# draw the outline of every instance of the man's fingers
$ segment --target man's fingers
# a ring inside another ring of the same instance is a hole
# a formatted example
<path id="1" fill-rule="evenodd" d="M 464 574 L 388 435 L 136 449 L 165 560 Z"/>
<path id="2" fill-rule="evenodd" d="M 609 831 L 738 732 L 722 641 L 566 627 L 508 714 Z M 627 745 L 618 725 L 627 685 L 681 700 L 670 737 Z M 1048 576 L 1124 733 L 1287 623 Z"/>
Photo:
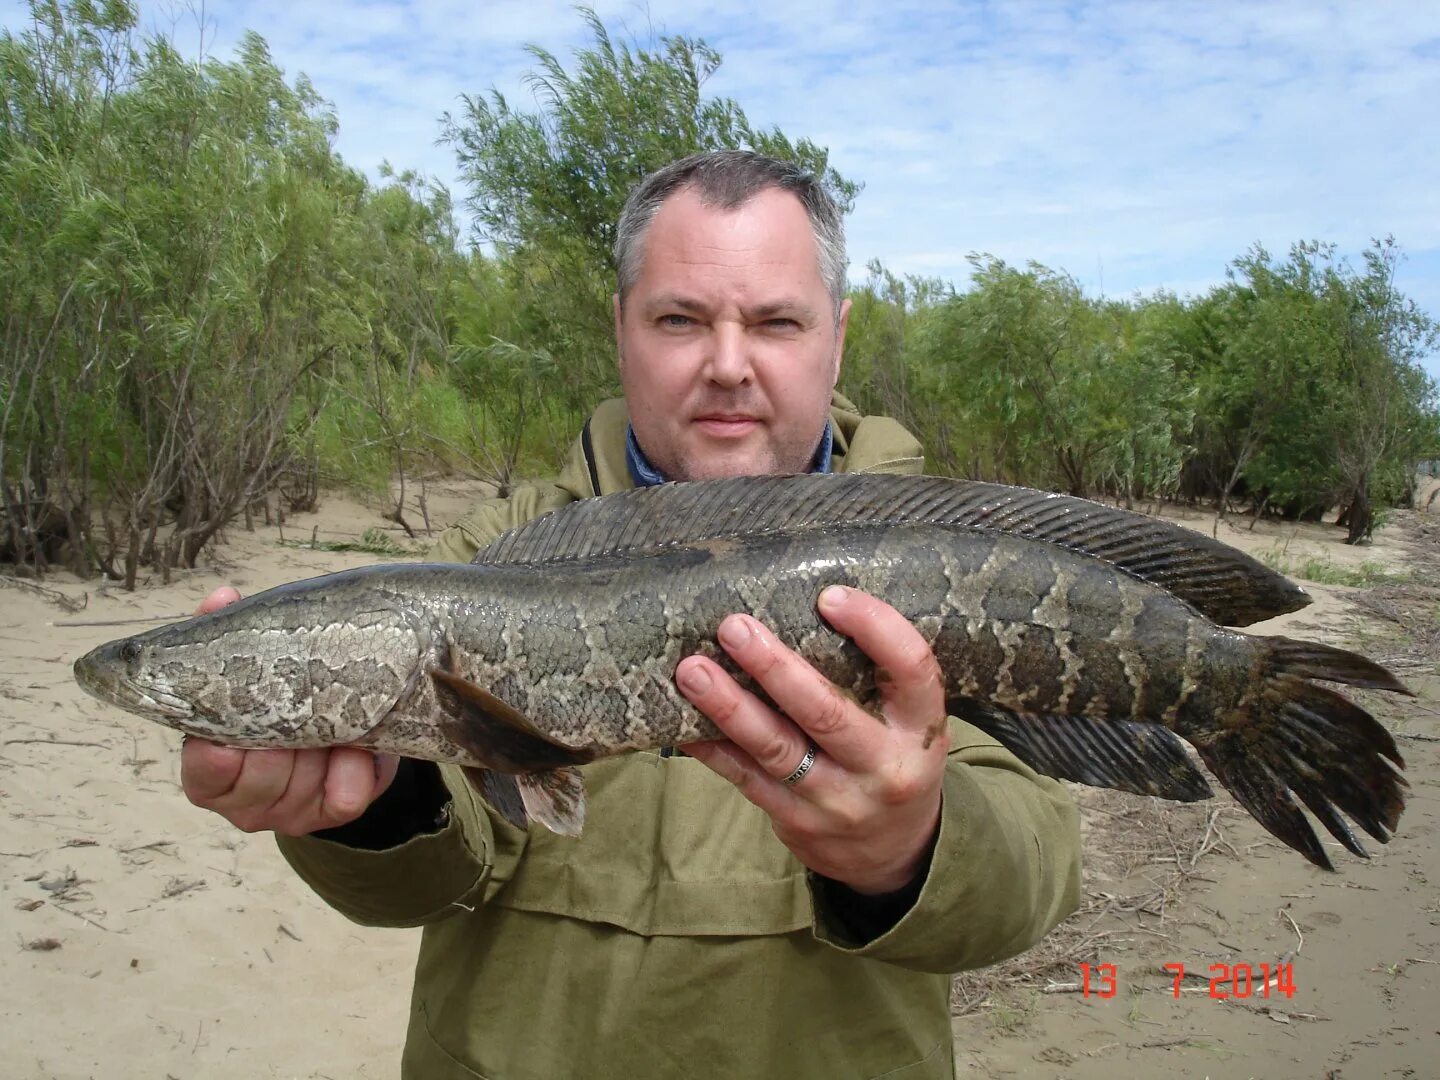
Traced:
<path id="1" fill-rule="evenodd" d="M 755 679 L 789 723 L 780 718 L 762 724 L 749 741 L 737 737 L 726 726 L 726 733 L 769 768 L 778 779 L 793 770 L 811 740 L 844 767 L 853 770 L 873 767 L 878 751 L 877 739 L 883 738 L 884 728 L 820 674 L 810 664 L 778 640 L 768 628 L 748 615 L 731 615 L 721 625 L 718 639 L 735 661 Z M 776 714 L 767 708 L 761 721 Z"/>
<path id="2" fill-rule="evenodd" d="M 764 774 L 777 781 L 789 776 L 803 758 L 811 744 L 811 739 L 791 721 L 742 688 L 718 665 L 705 658 L 692 655 L 681 662 L 676 671 L 677 683 L 690 701 L 720 727 L 728 739 L 743 750 L 747 757 L 757 763 Z"/>
<path id="3" fill-rule="evenodd" d="M 285 790 L 277 801 L 265 810 L 265 823 L 286 834 L 308 831 L 325 826 L 311 823 L 322 820 L 324 787 L 331 752 L 327 749 L 303 749 L 296 751 Z"/>
<path id="4" fill-rule="evenodd" d="M 190 738 L 182 750 L 182 785 L 189 800 L 224 817 L 247 833 L 265 830 L 296 836 L 344 824 L 360 816 L 394 781 L 399 759 L 351 747 L 298 750 L 241 750 Z"/>
<path id="5" fill-rule="evenodd" d="M 836 630 L 850 638 L 877 666 L 876 676 L 888 719 L 900 726 L 915 730 L 931 729 L 944 721 L 944 689 L 939 666 L 928 644 L 911 623 L 891 606 L 863 592 L 833 585 L 822 593 L 819 602 L 820 613 Z"/>
<path id="6" fill-rule="evenodd" d="M 186 738 L 181 753 L 181 778 L 183 790 L 192 803 L 209 808 L 210 803 L 230 793 L 241 775 L 246 752 L 240 749 L 222 746 L 199 738 Z"/>
<path id="7" fill-rule="evenodd" d="M 737 788 L 742 795 L 774 819 L 795 813 L 796 800 L 789 790 L 780 785 L 746 752 L 731 742 L 721 740 L 689 744 L 682 748 L 690 755 Z"/>
<path id="8" fill-rule="evenodd" d="M 330 751 L 329 768 L 324 780 L 324 801 L 322 815 L 328 824 L 320 827 L 331 827 L 358 818 L 395 776 L 392 767 L 383 787 L 380 783 L 384 770 L 377 770 L 376 756 L 368 751 L 352 747 L 337 747 Z"/>
<path id="9" fill-rule="evenodd" d="M 209 808 L 220 813 L 242 830 L 254 832 L 273 827 L 272 811 L 287 791 L 296 763 L 296 751 L 259 749 L 246 752 L 240 775 L 231 791 L 210 803 Z"/>
<path id="10" fill-rule="evenodd" d="M 373 754 L 376 779 L 376 785 L 372 800 L 377 799 L 388 789 L 398 773 L 400 757 L 393 754 Z"/>

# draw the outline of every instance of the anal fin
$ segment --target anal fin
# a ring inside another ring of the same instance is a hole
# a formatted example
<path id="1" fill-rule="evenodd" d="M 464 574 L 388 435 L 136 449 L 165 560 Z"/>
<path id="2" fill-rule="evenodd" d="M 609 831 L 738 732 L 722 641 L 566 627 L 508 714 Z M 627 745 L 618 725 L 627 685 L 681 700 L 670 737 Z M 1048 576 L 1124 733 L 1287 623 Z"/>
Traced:
<path id="1" fill-rule="evenodd" d="M 1186 802 L 1208 799 L 1214 794 L 1209 784 L 1191 761 L 1180 738 L 1162 725 L 1121 719 L 1098 720 L 1083 716 L 1026 716 L 966 697 L 947 701 L 947 710 L 991 735 L 1030 767 L 1045 775 L 1089 785 Z"/>

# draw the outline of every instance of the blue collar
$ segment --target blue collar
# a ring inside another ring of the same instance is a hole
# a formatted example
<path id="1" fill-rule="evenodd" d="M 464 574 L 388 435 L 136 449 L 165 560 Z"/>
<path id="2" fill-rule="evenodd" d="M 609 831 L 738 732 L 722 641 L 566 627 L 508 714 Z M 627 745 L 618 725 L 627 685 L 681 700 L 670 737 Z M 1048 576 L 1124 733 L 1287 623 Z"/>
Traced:
<path id="1" fill-rule="evenodd" d="M 626 447 L 626 464 L 635 487 L 653 486 L 667 482 L 667 478 L 652 465 L 638 444 L 632 427 L 627 424 Z M 810 471 L 823 474 L 832 472 L 833 456 L 833 432 L 831 422 L 828 417 Z"/>

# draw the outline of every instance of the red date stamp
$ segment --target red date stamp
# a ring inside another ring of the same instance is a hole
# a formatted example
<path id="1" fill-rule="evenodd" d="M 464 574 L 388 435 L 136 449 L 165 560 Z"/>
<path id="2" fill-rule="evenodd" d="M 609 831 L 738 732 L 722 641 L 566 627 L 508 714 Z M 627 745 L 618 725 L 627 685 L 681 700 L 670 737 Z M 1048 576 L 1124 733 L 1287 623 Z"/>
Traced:
<path id="1" fill-rule="evenodd" d="M 1208 997 L 1215 1000 L 1278 997 L 1293 998 L 1295 991 L 1292 963 L 1229 964 L 1218 963 L 1209 965 Z M 1080 963 L 1082 997 L 1108 999 L 1116 997 L 1119 986 L 1119 975 L 1115 964 L 1106 963 L 1092 964 Z M 1182 984 L 1187 976 L 1183 963 L 1171 962 L 1163 965 L 1163 969 L 1173 975 L 1172 996 L 1178 1000 L 1182 995 Z M 1191 974 L 1190 978 L 1204 981 L 1205 976 Z"/>

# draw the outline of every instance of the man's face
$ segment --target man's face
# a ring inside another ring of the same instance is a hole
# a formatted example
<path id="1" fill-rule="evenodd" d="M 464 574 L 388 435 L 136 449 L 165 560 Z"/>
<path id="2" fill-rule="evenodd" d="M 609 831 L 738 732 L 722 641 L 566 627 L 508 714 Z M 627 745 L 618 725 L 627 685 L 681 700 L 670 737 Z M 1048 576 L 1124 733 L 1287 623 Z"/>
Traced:
<path id="1" fill-rule="evenodd" d="M 838 371 L 850 301 L 843 302 L 838 327 L 831 298 L 820 275 L 815 241 L 805 209 L 795 195 L 769 188 L 732 212 L 707 207 L 693 190 L 682 189 L 663 202 L 645 235 L 641 271 L 622 308 L 616 296 L 615 313 L 621 377 L 632 426 L 646 457 L 670 479 L 684 480 L 809 471 L 823 429 Z"/>

